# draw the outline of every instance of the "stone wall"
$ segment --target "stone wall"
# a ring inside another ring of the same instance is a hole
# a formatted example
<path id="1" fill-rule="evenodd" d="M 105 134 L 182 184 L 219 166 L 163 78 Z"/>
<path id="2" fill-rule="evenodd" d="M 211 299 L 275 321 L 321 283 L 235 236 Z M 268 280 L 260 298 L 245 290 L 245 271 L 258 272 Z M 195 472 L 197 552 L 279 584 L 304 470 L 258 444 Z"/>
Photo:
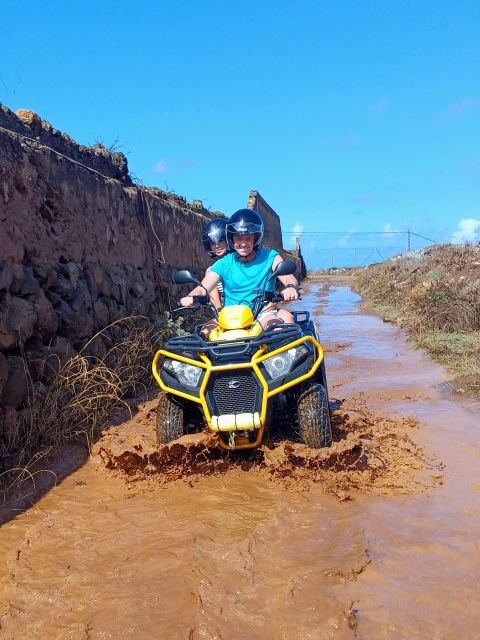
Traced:
<path id="1" fill-rule="evenodd" d="M 82 348 L 91 336 L 114 320 L 134 314 L 153 316 L 159 312 L 176 306 L 182 289 L 170 283 L 171 269 L 187 267 L 202 275 L 210 262 L 200 243 L 201 227 L 212 217 L 220 214 L 206 210 L 199 201 L 189 204 L 186 199 L 157 189 L 134 186 L 131 182 L 125 157 L 99 146 L 83 147 L 29 111 L 21 111 L 19 117 L 0 104 L 0 435 L 14 429 L 27 392 L 25 364 L 47 358 L 62 362 Z M 247 202 L 259 207 L 266 226 L 266 244 L 282 252 L 280 220 L 258 193 Z"/>
<path id="2" fill-rule="evenodd" d="M 16 114 L 0 103 L 0 128 L 19 134 L 24 138 L 29 138 L 47 146 L 51 149 L 56 150 L 58 154 L 66 155 L 70 160 L 78 161 L 103 175 L 117 179 L 127 186 L 133 184 L 128 172 L 127 160 L 124 154 L 112 152 L 105 148 L 102 144 L 98 143 L 91 147 L 80 145 L 67 135 L 54 128 L 32 111 L 24 110 L 19 110 Z"/>

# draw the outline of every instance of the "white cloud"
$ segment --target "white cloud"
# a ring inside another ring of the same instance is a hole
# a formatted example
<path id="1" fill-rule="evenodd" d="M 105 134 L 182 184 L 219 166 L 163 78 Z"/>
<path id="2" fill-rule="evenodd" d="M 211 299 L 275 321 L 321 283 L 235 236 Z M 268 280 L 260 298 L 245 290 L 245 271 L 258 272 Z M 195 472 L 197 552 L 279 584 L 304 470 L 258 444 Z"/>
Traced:
<path id="1" fill-rule="evenodd" d="M 151 171 L 155 174 L 159 174 L 164 173 L 167 171 L 168 167 L 167 162 L 164 160 L 159 160 L 154 166 Z"/>
<path id="2" fill-rule="evenodd" d="M 460 243 L 472 242 L 473 244 L 479 238 L 480 234 L 480 220 L 479 220 L 473 218 L 461 219 L 458 226 L 458 230 L 453 233 L 451 238 L 451 242 L 459 244 Z"/>
<path id="3" fill-rule="evenodd" d="M 345 235 L 347 236 L 342 236 L 338 241 L 338 246 L 341 247 L 346 247 L 349 243 L 351 239 L 352 235 Z M 349 234 L 353 234 L 357 231 L 355 227 L 351 227 L 348 231 Z"/>
<path id="4" fill-rule="evenodd" d="M 390 223 L 388 223 L 384 225 L 383 231 L 386 235 L 388 237 L 392 237 L 394 232 L 396 231 L 392 226 Z"/>
<path id="5" fill-rule="evenodd" d="M 302 233 L 304 230 L 304 224 L 302 224 L 297 222 L 293 225 L 292 230 L 292 234 L 289 240 L 289 245 L 291 249 L 295 249 L 296 247 L 296 238 L 300 238 Z"/>

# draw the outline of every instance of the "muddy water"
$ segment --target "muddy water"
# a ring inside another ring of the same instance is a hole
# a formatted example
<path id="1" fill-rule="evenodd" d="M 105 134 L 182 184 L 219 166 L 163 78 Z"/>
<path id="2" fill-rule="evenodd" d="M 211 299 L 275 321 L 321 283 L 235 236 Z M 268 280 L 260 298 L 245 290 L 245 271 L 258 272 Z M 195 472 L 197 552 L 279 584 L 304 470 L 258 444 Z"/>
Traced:
<path id="1" fill-rule="evenodd" d="M 8 521 L 0 530 L 0 639 L 190 638 L 194 639 L 421 638 L 480 638 L 480 500 L 479 407 L 445 391 L 446 372 L 408 344 L 399 330 L 360 310 L 358 297 L 344 284 L 311 283 L 300 305 L 313 311 L 326 350 L 331 402 L 334 412 L 335 442 L 330 451 L 314 452 L 275 430 L 269 445 L 252 456 L 224 456 L 202 436 L 187 437 L 184 443 L 157 452 L 153 442 L 154 403 L 144 403 L 132 421 L 109 429 L 94 449 L 94 455 L 26 512 Z"/>

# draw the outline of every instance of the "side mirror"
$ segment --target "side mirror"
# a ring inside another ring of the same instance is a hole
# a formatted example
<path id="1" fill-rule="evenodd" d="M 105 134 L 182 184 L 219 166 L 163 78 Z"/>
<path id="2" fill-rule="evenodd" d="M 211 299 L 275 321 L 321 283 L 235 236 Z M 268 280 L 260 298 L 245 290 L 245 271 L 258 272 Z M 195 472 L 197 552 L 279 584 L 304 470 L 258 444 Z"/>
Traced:
<path id="1" fill-rule="evenodd" d="M 285 260 L 278 264 L 275 270 L 270 277 L 270 280 L 279 276 L 294 275 L 296 270 L 296 265 L 293 261 L 289 260 Z"/>
<path id="2" fill-rule="evenodd" d="M 176 284 L 199 284 L 198 281 L 189 270 L 183 269 L 185 270 L 179 270 L 174 272 L 172 277 L 172 281 Z"/>

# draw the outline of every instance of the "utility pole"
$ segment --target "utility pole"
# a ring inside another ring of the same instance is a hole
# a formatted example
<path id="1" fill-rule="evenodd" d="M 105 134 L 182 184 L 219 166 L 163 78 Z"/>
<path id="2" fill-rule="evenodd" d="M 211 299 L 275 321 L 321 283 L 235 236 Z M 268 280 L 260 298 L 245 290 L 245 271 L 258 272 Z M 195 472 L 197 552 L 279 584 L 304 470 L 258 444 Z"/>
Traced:
<path id="1" fill-rule="evenodd" d="M 407 230 L 407 251 L 410 251 L 411 249 L 411 243 L 410 232 L 411 234 L 409 227 Z"/>

